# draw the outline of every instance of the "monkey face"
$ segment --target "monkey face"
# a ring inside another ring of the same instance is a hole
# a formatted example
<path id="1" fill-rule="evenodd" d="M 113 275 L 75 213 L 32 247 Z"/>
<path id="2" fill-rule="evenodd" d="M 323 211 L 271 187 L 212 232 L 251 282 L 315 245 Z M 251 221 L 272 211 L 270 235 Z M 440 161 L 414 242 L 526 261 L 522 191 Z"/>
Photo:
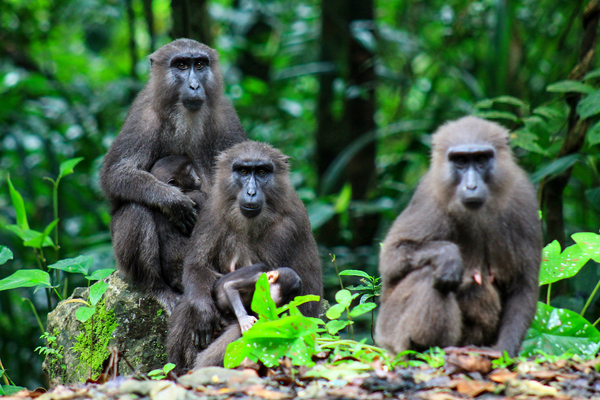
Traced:
<path id="1" fill-rule="evenodd" d="M 185 108 L 191 111 L 198 111 L 206 100 L 206 95 L 205 86 L 210 77 L 210 58 L 208 54 L 203 52 L 194 52 L 187 54 L 180 54 L 171 59 L 169 66 L 171 72 L 179 86 L 180 99 Z"/>
<path id="2" fill-rule="evenodd" d="M 235 162 L 232 166 L 233 179 L 239 190 L 237 198 L 241 214 L 247 218 L 255 218 L 261 213 L 265 200 L 265 189 L 272 183 L 274 167 L 272 163 L 261 160 L 252 160 L 250 161 L 241 161 Z"/>
<path id="3" fill-rule="evenodd" d="M 447 152 L 447 156 L 451 171 L 452 179 L 456 189 L 456 196 L 465 207 L 470 210 L 477 210 L 481 208 L 487 200 L 489 193 L 488 185 L 490 182 L 494 165 L 495 152 L 492 146 L 484 145 L 470 144 L 451 147 Z"/>

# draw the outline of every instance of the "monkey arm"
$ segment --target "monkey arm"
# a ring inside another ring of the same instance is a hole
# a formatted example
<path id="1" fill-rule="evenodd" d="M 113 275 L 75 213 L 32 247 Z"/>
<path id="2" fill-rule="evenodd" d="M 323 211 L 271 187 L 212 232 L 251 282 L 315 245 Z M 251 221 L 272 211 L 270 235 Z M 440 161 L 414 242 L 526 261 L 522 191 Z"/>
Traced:
<path id="1" fill-rule="evenodd" d="M 256 318 L 248 314 L 244 305 L 241 298 L 240 293 L 237 287 L 241 283 L 238 281 L 231 281 L 225 283 L 223 288 L 227 296 L 229 303 L 235 314 L 240 326 L 242 333 L 250 329 L 256 320 Z M 245 284 L 246 286 L 253 283 L 247 282 Z"/>

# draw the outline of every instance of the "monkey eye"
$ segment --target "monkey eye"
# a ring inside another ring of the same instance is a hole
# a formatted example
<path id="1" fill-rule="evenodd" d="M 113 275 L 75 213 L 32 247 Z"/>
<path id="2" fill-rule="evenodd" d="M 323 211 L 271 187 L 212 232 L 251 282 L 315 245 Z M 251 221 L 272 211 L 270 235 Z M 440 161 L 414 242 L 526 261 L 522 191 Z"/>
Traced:
<path id="1" fill-rule="evenodd" d="M 451 160 L 457 167 L 462 168 L 466 167 L 469 161 L 467 156 L 463 155 L 454 155 L 451 159 Z"/>
<path id="2" fill-rule="evenodd" d="M 203 69 L 205 66 L 206 65 L 202 62 L 196 62 L 195 64 L 195 68 L 199 70 Z"/>
<path id="3" fill-rule="evenodd" d="M 180 62 L 177 64 L 177 68 L 181 70 L 186 70 L 187 68 L 187 64 L 184 63 L 184 62 Z"/>
<path id="4" fill-rule="evenodd" d="M 242 175 L 246 175 L 250 172 L 248 168 L 243 167 L 238 170 L 238 173 Z"/>
<path id="5" fill-rule="evenodd" d="M 267 172 L 265 169 L 261 168 L 257 171 L 257 172 L 259 176 L 263 177 L 264 176 L 268 173 Z"/>

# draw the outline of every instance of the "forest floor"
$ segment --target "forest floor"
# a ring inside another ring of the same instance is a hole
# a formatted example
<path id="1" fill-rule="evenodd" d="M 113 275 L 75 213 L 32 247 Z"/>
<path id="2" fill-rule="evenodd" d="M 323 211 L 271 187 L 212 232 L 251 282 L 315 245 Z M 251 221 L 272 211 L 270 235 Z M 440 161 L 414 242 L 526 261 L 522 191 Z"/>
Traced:
<path id="1" fill-rule="evenodd" d="M 370 365 L 353 360 L 340 360 L 337 365 L 319 364 L 313 368 L 293 368 L 283 365 L 269 369 L 250 362 L 236 371 L 213 367 L 200 369 L 179 377 L 170 374 L 163 380 L 142 379 L 138 377 L 113 377 L 101 376 L 96 382 L 67 386 L 58 386 L 48 391 L 41 389 L 33 391 L 24 390 L 4 399 L 20 399 L 35 398 L 41 400 L 96 399 L 149 399 L 153 400 L 218 399 L 266 399 L 271 400 L 304 399 L 385 399 L 389 398 L 445 400 L 464 399 L 600 399 L 600 358 L 589 361 L 577 361 L 573 359 L 535 360 L 517 362 L 507 367 L 490 352 L 461 349 L 447 349 L 443 358 L 419 365 L 389 370 L 377 361 Z M 432 367 L 436 362 L 441 365 L 436 368 Z"/>

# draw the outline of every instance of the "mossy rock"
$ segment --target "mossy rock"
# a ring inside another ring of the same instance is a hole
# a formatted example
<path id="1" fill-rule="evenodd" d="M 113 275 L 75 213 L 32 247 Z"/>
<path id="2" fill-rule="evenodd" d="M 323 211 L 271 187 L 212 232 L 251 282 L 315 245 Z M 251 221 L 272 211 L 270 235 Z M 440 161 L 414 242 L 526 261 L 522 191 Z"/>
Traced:
<path id="1" fill-rule="evenodd" d="M 167 360 L 165 347 L 168 317 L 160 305 L 152 298 L 143 294 L 134 286 L 125 281 L 119 273 L 115 272 L 105 280 L 109 286 L 102 299 L 96 306 L 96 314 L 83 324 L 75 318 L 76 309 L 85 305 L 75 299 L 88 300 L 89 288 L 76 288 L 70 298 L 60 302 L 48 316 L 47 330 L 56 337 L 56 341 L 45 345 L 56 350 L 59 355 L 49 354 L 44 362 L 44 370 L 49 376 L 52 385 L 82 382 L 89 378 L 96 378 L 111 357 L 111 351 L 118 351 L 118 364 L 119 374 L 129 374 L 133 372 L 129 365 L 144 372 L 163 367 Z"/>

